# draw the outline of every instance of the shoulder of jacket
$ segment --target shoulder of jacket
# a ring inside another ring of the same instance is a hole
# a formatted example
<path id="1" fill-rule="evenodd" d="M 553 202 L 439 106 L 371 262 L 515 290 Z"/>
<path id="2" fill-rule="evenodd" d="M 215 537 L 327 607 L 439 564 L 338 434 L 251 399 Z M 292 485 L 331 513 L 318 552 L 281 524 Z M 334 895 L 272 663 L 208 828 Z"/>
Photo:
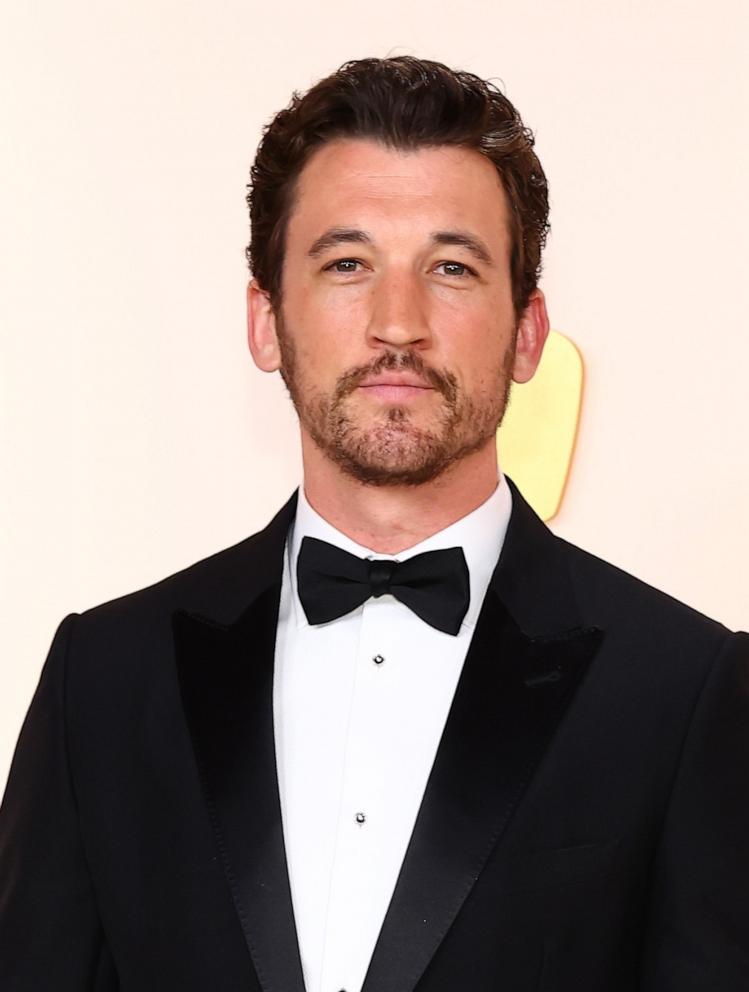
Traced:
<path id="1" fill-rule="evenodd" d="M 711 652 L 732 633 L 725 625 L 646 581 L 607 561 L 562 539 L 557 538 L 565 552 L 577 599 L 588 621 L 592 623 L 594 614 L 599 626 L 626 627 L 632 637 L 641 636 L 652 641 L 659 641 L 665 638 L 673 643 L 675 639 L 695 649 Z"/>

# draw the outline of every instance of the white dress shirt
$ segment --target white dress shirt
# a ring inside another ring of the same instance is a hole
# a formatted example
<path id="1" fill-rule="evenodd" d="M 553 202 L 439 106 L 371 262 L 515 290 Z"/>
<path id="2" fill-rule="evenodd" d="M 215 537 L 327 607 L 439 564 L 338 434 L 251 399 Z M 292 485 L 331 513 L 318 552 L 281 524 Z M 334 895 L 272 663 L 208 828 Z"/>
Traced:
<path id="1" fill-rule="evenodd" d="M 511 494 L 502 477 L 493 495 L 472 513 L 397 556 L 384 556 L 359 545 L 334 528 L 312 509 L 300 487 L 297 514 L 287 539 L 275 654 L 273 697 L 275 746 L 284 838 L 298 942 L 307 992 L 360 992 L 402 864 L 484 596 L 502 546 L 511 510 Z M 407 559 L 425 551 L 462 546 L 470 574 L 470 605 L 457 637 L 434 629 L 389 594 L 369 601 L 342 618 L 316 626 L 309 625 L 296 592 L 296 561 L 304 535 L 324 540 L 360 557 Z"/>

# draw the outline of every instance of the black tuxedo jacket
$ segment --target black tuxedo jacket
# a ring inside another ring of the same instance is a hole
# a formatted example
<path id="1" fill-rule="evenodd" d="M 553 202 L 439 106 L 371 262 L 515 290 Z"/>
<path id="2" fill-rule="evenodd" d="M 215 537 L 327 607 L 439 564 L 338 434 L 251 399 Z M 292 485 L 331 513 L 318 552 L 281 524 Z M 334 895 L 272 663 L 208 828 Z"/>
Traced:
<path id="1" fill-rule="evenodd" d="M 399 878 L 367 974 L 363 992 L 746 992 L 749 978 L 749 635 L 736 634 L 552 535 L 513 488 L 514 507 L 504 547 L 485 599 Z M 272 721 L 272 669 L 284 542 L 295 504 L 293 497 L 264 531 L 146 589 L 64 619 L 55 637 L 17 746 L 0 820 L 0 988 L 5 992 L 304 992 L 280 822 Z"/>

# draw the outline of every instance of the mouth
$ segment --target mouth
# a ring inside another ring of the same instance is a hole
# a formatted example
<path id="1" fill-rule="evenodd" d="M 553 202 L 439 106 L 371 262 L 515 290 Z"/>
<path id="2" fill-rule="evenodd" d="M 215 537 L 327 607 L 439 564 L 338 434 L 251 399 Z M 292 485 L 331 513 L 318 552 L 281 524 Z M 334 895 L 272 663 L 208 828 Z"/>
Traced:
<path id="1" fill-rule="evenodd" d="M 389 372 L 365 378 L 357 388 L 364 394 L 377 399 L 394 402 L 402 402 L 421 397 L 434 390 L 435 388 L 413 373 L 402 373 Z"/>

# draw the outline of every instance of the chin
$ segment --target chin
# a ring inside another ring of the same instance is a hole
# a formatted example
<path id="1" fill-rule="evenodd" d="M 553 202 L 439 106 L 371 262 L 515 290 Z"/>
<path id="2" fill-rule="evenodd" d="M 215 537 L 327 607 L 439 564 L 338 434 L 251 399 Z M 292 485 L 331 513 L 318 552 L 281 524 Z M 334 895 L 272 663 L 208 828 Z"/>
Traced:
<path id="1" fill-rule="evenodd" d="M 339 467 L 349 476 L 359 482 L 373 487 L 418 486 L 431 482 L 442 474 L 447 467 L 446 464 L 388 464 L 380 462 L 362 462 L 351 459 L 338 460 Z"/>
<path id="2" fill-rule="evenodd" d="M 431 481 L 442 473 L 452 461 L 451 446 L 443 439 L 412 428 L 394 430 L 392 426 L 385 426 L 350 436 L 327 448 L 326 452 L 346 473 L 362 482 L 372 485 L 419 485 Z"/>

